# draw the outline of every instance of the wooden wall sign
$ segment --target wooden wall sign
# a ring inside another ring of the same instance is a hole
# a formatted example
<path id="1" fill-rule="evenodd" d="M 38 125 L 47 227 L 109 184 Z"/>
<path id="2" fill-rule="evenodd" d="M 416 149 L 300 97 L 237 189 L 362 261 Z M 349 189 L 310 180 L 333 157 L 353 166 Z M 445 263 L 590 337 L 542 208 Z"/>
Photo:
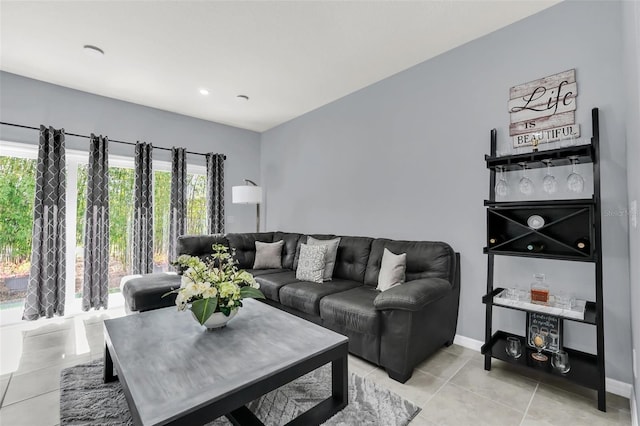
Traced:
<path id="1" fill-rule="evenodd" d="M 580 133 L 579 125 L 575 124 L 576 97 L 578 93 L 575 73 L 575 69 L 567 71 L 519 85 L 511 88 L 508 105 L 510 116 L 510 128 L 509 133 L 513 138 L 513 147 L 530 146 L 534 137 L 540 144 L 555 141 L 572 136 L 579 137 Z"/>

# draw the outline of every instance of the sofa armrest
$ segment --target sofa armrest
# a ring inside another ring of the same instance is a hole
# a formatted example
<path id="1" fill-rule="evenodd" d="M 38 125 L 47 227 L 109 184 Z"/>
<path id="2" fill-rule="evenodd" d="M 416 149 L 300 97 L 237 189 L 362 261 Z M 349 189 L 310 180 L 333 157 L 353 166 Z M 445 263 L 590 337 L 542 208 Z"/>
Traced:
<path id="1" fill-rule="evenodd" d="M 419 311 L 431 303 L 451 293 L 452 291 L 452 286 L 447 280 L 439 278 L 426 278 L 406 282 L 395 286 L 377 295 L 374 301 L 375 310 L 396 309 L 408 311 Z"/>

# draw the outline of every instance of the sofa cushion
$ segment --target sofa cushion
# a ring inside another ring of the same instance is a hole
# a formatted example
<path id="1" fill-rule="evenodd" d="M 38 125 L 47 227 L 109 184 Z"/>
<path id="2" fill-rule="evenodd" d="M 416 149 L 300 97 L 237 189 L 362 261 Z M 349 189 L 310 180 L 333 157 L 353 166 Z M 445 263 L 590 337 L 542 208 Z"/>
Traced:
<path id="1" fill-rule="evenodd" d="M 406 253 L 398 254 L 394 254 L 385 247 L 382 259 L 378 280 L 377 290 L 384 291 L 389 289 L 394 286 L 399 285 L 405 282 L 406 260 Z"/>
<path id="2" fill-rule="evenodd" d="M 245 233 L 227 234 L 227 239 L 231 248 L 235 250 L 235 258 L 238 262 L 238 268 L 243 269 L 248 269 L 253 268 L 255 257 L 255 242 L 257 241 L 269 243 L 273 241 L 273 232 L 268 232 L 266 233 Z"/>
<path id="3" fill-rule="evenodd" d="M 340 279 L 356 281 L 363 283 L 368 260 L 371 250 L 372 238 L 364 237 L 355 237 L 343 236 L 340 241 L 333 275 L 334 279 Z"/>
<path id="4" fill-rule="evenodd" d="M 280 240 L 272 243 L 266 243 L 258 241 L 255 242 L 256 250 L 253 269 L 277 269 L 282 268 L 282 249 L 285 241 Z"/>
<path id="5" fill-rule="evenodd" d="M 400 241 L 384 239 L 377 239 L 373 241 L 364 281 L 365 285 L 376 286 L 378 279 L 384 247 L 394 253 L 407 253 L 406 264 L 405 281 L 410 281 L 425 278 L 441 278 L 453 283 L 454 279 L 455 259 L 454 251 L 448 244 L 441 242 L 413 241 Z"/>
<path id="6" fill-rule="evenodd" d="M 380 313 L 374 308 L 374 301 L 379 292 L 372 288 L 367 286 L 361 286 L 347 291 L 326 296 L 320 302 L 320 315 L 323 320 L 351 330 L 366 334 L 375 335 L 379 334 L 380 324 Z"/>
<path id="7" fill-rule="evenodd" d="M 179 236 L 177 242 L 177 252 L 178 256 L 185 254 L 187 255 L 200 257 L 199 258 L 207 263 L 211 258 L 213 244 L 221 244 L 229 247 L 228 241 L 223 234 L 214 234 L 212 235 L 187 235 Z M 186 269 L 183 267 L 177 267 L 178 274 L 180 274 Z M 170 259 L 171 263 L 177 259 Z"/>
<path id="8" fill-rule="evenodd" d="M 302 244 L 301 246 L 298 266 L 296 270 L 296 279 L 303 281 L 309 281 L 317 283 L 322 283 L 326 263 L 325 258 L 327 253 L 328 247 L 327 245 L 315 245 Z"/>
<path id="9" fill-rule="evenodd" d="M 281 304 L 309 314 L 319 316 L 320 312 L 319 305 L 322 298 L 331 294 L 342 292 L 362 285 L 362 283 L 349 280 L 335 279 L 329 282 L 319 283 L 301 281 L 284 285 L 280 290 L 279 296 Z"/>
<path id="10" fill-rule="evenodd" d="M 282 252 L 282 268 L 287 269 L 294 269 L 293 266 L 299 239 L 300 239 L 301 234 L 296 233 L 274 232 L 273 237 L 273 241 L 278 241 L 280 240 L 284 241 L 284 244 Z"/>
<path id="11" fill-rule="evenodd" d="M 280 270 L 277 272 L 255 276 L 256 281 L 260 284 L 260 289 L 266 298 L 278 302 L 280 301 L 279 294 L 280 289 L 287 284 L 297 282 L 294 271 L 287 270 L 287 271 Z"/>
<path id="12" fill-rule="evenodd" d="M 323 273 L 323 281 L 330 281 L 332 278 L 336 260 L 338 247 L 340 242 L 340 237 L 329 240 L 318 240 L 310 236 L 307 239 L 307 244 L 312 245 L 323 245 L 327 246 L 327 251 L 325 257 L 325 265 Z"/>
<path id="13" fill-rule="evenodd" d="M 253 275 L 254 277 L 261 276 L 269 274 L 279 273 L 285 271 L 284 269 L 245 269 L 245 271 Z"/>
<path id="14" fill-rule="evenodd" d="M 308 236 L 311 236 L 318 240 L 329 240 L 336 237 L 335 235 L 329 234 L 314 234 L 312 235 L 301 235 L 297 243 L 296 247 L 296 251 L 292 268 L 294 270 L 298 269 L 297 268 L 300 252 L 300 248 L 301 244 L 307 244 L 307 240 Z"/>
<path id="15" fill-rule="evenodd" d="M 187 254 L 193 256 L 206 256 L 212 254 L 212 246 L 215 244 L 221 244 L 228 247 L 229 245 L 226 237 L 222 234 L 216 234 L 212 235 L 184 235 L 178 237 L 177 248 L 177 255 Z"/>
<path id="16" fill-rule="evenodd" d="M 129 280 L 122 286 L 122 293 L 128 308 L 132 311 L 145 311 L 170 306 L 175 304 L 175 294 L 162 298 L 162 295 L 172 290 L 180 287 L 181 276 L 175 274 L 161 273 L 153 273 Z"/>

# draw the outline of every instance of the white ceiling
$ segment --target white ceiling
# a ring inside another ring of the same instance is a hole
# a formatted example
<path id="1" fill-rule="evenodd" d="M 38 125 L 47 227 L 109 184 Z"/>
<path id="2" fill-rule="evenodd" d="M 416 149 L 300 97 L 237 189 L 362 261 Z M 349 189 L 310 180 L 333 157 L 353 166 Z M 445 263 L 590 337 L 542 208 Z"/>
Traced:
<path id="1" fill-rule="evenodd" d="M 226 2 L 210 1 L 0 1 L 0 69 L 33 78 L 97 94 L 257 131 L 264 131 L 453 48 L 549 7 L 559 1 L 353 1 Z M 84 44 L 96 45 L 107 53 L 101 58 L 92 58 L 81 49 Z M 209 88 L 210 96 L 200 96 L 198 89 Z M 249 102 L 237 101 L 238 94 L 250 96 Z"/>

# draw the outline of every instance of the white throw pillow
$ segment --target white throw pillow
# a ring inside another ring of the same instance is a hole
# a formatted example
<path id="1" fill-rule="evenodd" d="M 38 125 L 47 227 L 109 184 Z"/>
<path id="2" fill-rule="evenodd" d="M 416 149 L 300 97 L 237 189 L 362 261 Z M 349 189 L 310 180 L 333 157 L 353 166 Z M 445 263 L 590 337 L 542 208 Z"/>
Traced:
<path id="1" fill-rule="evenodd" d="M 282 250 L 284 243 L 283 239 L 273 243 L 266 243 L 258 241 L 255 241 L 256 252 L 253 269 L 278 269 L 282 268 L 281 258 Z"/>
<path id="2" fill-rule="evenodd" d="M 325 264 L 325 258 L 327 251 L 327 245 L 320 245 L 316 246 L 305 244 L 301 244 L 300 251 L 300 255 L 296 272 L 296 279 L 303 281 L 308 281 L 322 283 Z"/>
<path id="3" fill-rule="evenodd" d="M 377 290 L 384 291 L 401 284 L 405 282 L 406 260 L 406 253 L 404 253 L 397 255 L 385 248 L 383 253 L 378 280 Z"/>
<path id="4" fill-rule="evenodd" d="M 338 248 L 340 241 L 340 237 L 328 240 L 320 240 L 309 236 L 307 239 L 307 245 L 323 245 L 327 246 L 327 252 L 325 258 L 325 267 L 323 277 L 323 281 L 330 281 L 332 277 L 334 271 Z"/>

